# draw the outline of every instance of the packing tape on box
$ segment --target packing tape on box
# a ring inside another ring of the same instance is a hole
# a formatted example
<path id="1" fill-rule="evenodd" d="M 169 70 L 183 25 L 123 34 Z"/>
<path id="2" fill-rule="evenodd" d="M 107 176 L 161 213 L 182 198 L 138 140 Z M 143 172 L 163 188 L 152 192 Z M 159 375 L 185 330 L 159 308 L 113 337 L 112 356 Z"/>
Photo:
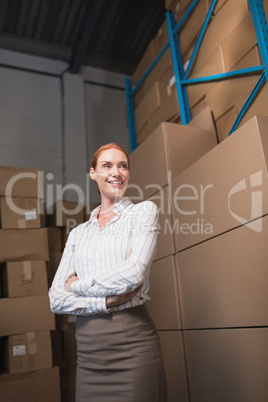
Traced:
<path id="1" fill-rule="evenodd" d="M 180 2 L 178 2 L 175 7 L 175 12 L 178 13 L 181 7 L 181 6 Z"/>
<path id="2" fill-rule="evenodd" d="M 176 80 L 175 75 L 174 75 L 170 78 L 169 82 L 169 86 L 171 87 L 175 84 Z"/>
<path id="3" fill-rule="evenodd" d="M 176 82 L 175 75 L 174 75 L 170 78 L 169 83 L 166 88 L 167 90 L 167 96 L 170 96 L 172 92 L 172 88 L 171 88 L 175 83 Z"/>
<path id="4" fill-rule="evenodd" d="M 169 86 L 168 84 L 166 88 L 167 92 L 167 96 L 170 96 L 172 91 L 171 90 L 170 84 Z"/>
<path id="5" fill-rule="evenodd" d="M 26 281 L 31 281 L 32 279 L 32 262 L 30 261 L 24 261 L 22 262 L 23 268 L 23 282 Z"/>
<path id="6" fill-rule="evenodd" d="M 26 333 L 26 335 L 28 351 L 29 354 L 36 354 L 37 352 L 37 346 L 36 342 L 35 333 L 33 332 L 28 332 L 30 333 Z"/>

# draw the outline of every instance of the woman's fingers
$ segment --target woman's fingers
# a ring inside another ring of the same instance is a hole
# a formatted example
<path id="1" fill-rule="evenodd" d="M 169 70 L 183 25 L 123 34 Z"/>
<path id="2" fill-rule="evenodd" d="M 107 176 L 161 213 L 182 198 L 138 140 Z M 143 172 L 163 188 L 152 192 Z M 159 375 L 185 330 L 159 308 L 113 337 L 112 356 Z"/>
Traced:
<path id="1" fill-rule="evenodd" d="M 80 279 L 75 275 L 74 275 L 67 279 L 66 283 L 65 281 L 64 289 L 69 292 L 73 291 L 71 289 L 71 284 L 76 281 Z"/>
<path id="2" fill-rule="evenodd" d="M 138 288 L 133 291 L 130 292 L 125 294 L 113 296 L 110 296 L 106 297 L 106 305 L 108 308 L 111 307 L 117 306 L 121 304 L 123 304 L 133 299 L 133 298 L 140 290 L 143 284 L 141 284 Z"/>

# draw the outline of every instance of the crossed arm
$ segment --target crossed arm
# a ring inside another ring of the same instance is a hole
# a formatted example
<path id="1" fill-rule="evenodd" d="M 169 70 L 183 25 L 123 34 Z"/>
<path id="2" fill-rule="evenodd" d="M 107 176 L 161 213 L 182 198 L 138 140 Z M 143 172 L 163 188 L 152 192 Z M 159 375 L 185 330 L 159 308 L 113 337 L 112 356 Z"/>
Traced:
<path id="1" fill-rule="evenodd" d="M 128 259 L 115 267 L 105 274 L 97 275 L 80 280 L 77 276 L 73 268 L 73 257 L 70 246 L 64 252 L 64 257 L 65 263 L 59 267 L 52 285 L 49 292 L 51 308 L 55 313 L 60 313 L 81 314 L 86 315 L 90 314 L 108 312 L 107 309 L 130 301 L 141 289 L 148 268 L 151 264 L 156 249 L 158 214 L 157 207 L 152 203 L 150 203 L 151 211 L 144 216 L 140 216 L 140 222 L 137 222 L 142 230 L 138 231 L 133 237 L 132 250 Z"/>

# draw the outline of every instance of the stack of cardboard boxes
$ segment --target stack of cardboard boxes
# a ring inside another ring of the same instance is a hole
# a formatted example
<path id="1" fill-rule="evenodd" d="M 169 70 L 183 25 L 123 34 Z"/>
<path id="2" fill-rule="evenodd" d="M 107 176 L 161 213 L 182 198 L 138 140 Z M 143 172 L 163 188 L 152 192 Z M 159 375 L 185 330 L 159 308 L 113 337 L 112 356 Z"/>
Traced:
<path id="1" fill-rule="evenodd" d="M 22 169 L 10 167 L 0 167 L 0 197 L 1 208 L 0 212 L 1 220 L 0 238 L 1 286 L 0 311 L 1 366 L 0 385 L 2 398 L 7 402 L 36 400 L 43 401 L 51 400 L 60 402 L 60 387 L 58 367 L 53 367 L 50 331 L 55 328 L 55 319 L 49 308 L 46 262 L 49 257 L 47 232 L 45 228 L 41 228 L 42 201 L 44 197 L 43 188 L 43 172 L 32 169 Z M 46 387 L 49 381 L 50 387 Z"/>
<path id="2" fill-rule="evenodd" d="M 152 316 L 159 334 L 163 353 L 168 382 L 169 402 L 186 401 L 188 393 L 187 388 L 187 379 L 182 332 L 182 325 L 177 278 L 175 254 L 175 246 L 173 228 L 171 189 L 172 178 L 177 176 L 205 154 L 217 145 L 216 134 L 211 123 L 211 116 L 208 109 L 202 119 L 213 129 L 210 130 L 192 126 L 184 126 L 167 122 L 163 123 L 149 136 L 143 142 L 130 156 L 131 180 L 126 194 L 136 203 L 144 199 L 150 199 L 158 205 L 160 213 L 159 218 L 160 229 L 157 250 L 151 269 L 150 278 L 150 294 L 151 300 L 148 304 L 148 308 Z"/>
<path id="3" fill-rule="evenodd" d="M 209 137 L 200 135 L 199 141 L 207 146 L 207 153 L 204 147 L 201 155 L 193 154 L 201 147 L 196 138 L 188 136 L 187 127 L 165 122 L 147 138 L 131 155 L 132 185 L 130 195 L 134 199 L 135 194 L 132 189 L 142 188 L 145 199 L 152 199 L 160 208 L 160 230 L 157 253 L 151 268 L 151 281 L 149 310 L 154 320 L 160 337 L 168 381 L 168 402 L 180 400 L 187 402 L 240 400 L 247 401 L 255 400 L 265 401 L 267 394 L 267 379 L 265 369 L 268 363 L 267 340 L 267 290 L 268 190 L 268 117 L 254 117 L 224 141 L 217 145 L 207 142 Z M 176 138 L 163 133 L 164 143 L 159 135 L 160 128 L 177 130 Z M 150 152 L 155 155 L 148 169 L 146 161 Z M 169 180 L 165 179 L 167 174 L 166 168 L 171 174 Z M 188 165 L 182 162 L 188 159 Z M 164 155 L 165 164 L 161 163 Z"/>
<path id="4" fill-rule="evenodd" d="M 48 400 L 70 402 L 75 402 L 76 356 L 76 342 L 75 338 L 76 316 L 52 314 L 49 307 L 48 290 L 51 285 L 62 256 L 69 232 L 88 218 L 90 212 L 96 205 L 91 205 L 87 208 L 75 202 L 59 200 L 53 205 L 52 214 L 46 214 L 46 207 L 44 203 L 43 172 L 32 169 L 21 169 L 10 167 L 0 167 L 0 212 L 1 220 L 0 239 L 1 243 L 0 258 L 1 263 L 0 334 L 1 369 L 0 384 L 1 393 L 7 402 L 38 401 L 42 402 Z M 52 387 L 47 387 L 48 382 Z"/>
<path id="5" fill-rule="evenodd" d="M 261 65 L 262 63 L 252 18 L 247 0 L 219 0 L 216 5 L 194 63 L 187 78 L 198 78 Z M 139 145 L 162 121 L 179 122 L 180 117 L 174 72 L 171 57 L 170 48 L 168 48 L 137 91 L 134 96 L 137 139 Z M 241 108 L 260 77 L 260 73 L 256 74 L 207 83 L 187 85 L 187 94 L 192 119 L 203 109 L 209 106 L 213 114 L 219 141 L 223 140 L 228 135 Z M 200 0 L 178 33 L 178 37 L 183 64 L 186 69 L 202 26 L 212 1 L 208 0 Z M 134 87 L 155 59 L 168 40 L 167 25 L 165 21 L 155 38 L 151 41 L 132 78 L 132 84 Z M 267 115 L 267 108 L 268 90 L 266 84 L 260 92 L 241 122 L 240 127 L 254 115 Z M 187 0 L 166 0 L 166 7 L 174 14 L 178 23 L 192 1 Z M 268 3 L 264 2 L 265 9 Z"/>
<path id="6" fill-rule="evenodd" d="M 191 401 L 265 400 L 267 396 L 267 385 L 265 371 L 268 362 L 267 339 L 268 332 L 267 328 L 268 318 L 266 306 L 268 302 L 267 287 L 267 269 L 268 255 L 267 251 L 268 229 L 267 213 L 268 197 L 268 173 L 267 169 L 268 155 L 268 117 L 254 117 L 225 140 L 172 181 L 173 216 L 177 226 L 175 232 L 175 242 L 177 271 L 184 335 Z"/>

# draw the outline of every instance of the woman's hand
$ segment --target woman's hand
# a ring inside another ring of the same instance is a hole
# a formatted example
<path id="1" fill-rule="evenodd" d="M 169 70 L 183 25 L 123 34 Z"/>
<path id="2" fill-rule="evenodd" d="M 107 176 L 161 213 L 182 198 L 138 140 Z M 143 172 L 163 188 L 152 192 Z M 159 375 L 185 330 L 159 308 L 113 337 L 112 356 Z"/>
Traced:
<path id="1" fill-rule="evenodd" d="M 117 306 L 125 303 L 133 299 L 135 295 L 139 292 L 143 285 L 142 283 L 138 288 L 131 292 L 125 294 L 112 296 L 107 296 L 106 299 L 106 307 L 109 308 Z"/>
<path id="2" fill-rule="evenodd" d="M 69 277 L 65 283 L 64 288 L 64 289 L 69 292 L 72 292 L 71 288 L 71 284 L 76 281 L 80 279 L 75 275 L 74 275 L 70 277 L 70 279 Z"/>

